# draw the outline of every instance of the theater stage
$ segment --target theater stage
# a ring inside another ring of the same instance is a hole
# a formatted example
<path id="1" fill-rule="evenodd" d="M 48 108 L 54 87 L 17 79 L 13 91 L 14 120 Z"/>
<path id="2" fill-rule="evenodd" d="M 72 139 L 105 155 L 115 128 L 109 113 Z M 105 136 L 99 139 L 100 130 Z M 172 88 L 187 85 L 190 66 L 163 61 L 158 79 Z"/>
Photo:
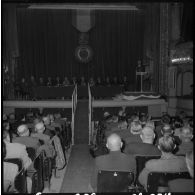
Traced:
<path id="1" fill-rule="evenodd" d="M 3 101 L 3 112 L 7 114 L 14 112 L 15 108 L 37 108 L 41 109 L 48 108 L 72 108 L 72 100 L 54 100 L 36 101 L 14 100 L 11 100 L 7 101 Z"/>

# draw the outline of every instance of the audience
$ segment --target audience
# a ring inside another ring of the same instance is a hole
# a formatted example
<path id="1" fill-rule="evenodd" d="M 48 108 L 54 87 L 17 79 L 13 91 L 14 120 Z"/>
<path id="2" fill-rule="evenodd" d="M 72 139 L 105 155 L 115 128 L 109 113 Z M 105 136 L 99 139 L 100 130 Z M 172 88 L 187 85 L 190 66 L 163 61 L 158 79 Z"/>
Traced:
<path id="1" fill-rule="evenodd" d="M 70 80 L 69 82 L 68 77 L 64 77 L 63 84 L 62 82 L 63 86 L 69 86 L 70 84 Z"/>
<path id="2" fill-rule="evenodd" d="M 98 170 L 107 170 L 126 171 L 130 171 L 134 173 L 135 174 L 136 167 L 136 163 L 134 157 L 130 155 L 127 155 L 121 152 L 122 144 L 121 138 L 116 134 L 111 134 L 107 139 L 107 141 L 106 145 L 110 152 L 108 154 L 96 157 L 95 160 L 95 167 L 94 172 L 91 179 L 91 185 L 95 193 L 97 190 L 97 178 Z"/>
<path id="3" fill-rule="evenodd" d="M 30 136 L 30 132 L 28 128 L 28 126 L 23 124 L 24 125 L 20 125 L 17 129 L 17 131 L 18 137 L 13 138 L 13 143 L 19 143 L 25 145 L 26 147 L 30 147 L 35 149 L 36 151 L 40 146 L 41 145 L 38 138 L 32 137 Z"/>
<path id="4" fill-rule="evenodd" d="M 140 138 L 141 136 L 142 143 L 136 142 L 129 143 L 125 146 L 124 153 L 128 154 L 137 155 L 146 155 L 144 156 L 153 155 L 161 155 L 161 151 L 155 146 L 153 144 L 155 136 L 154 130 L 150 127 L 146 126 L 141 131 Z"/>
<path id="5" fill-rule="evenodd" d="M 193 145 L 194 145 L 192 141 L 191 141 L 193 137 L 193 133 L 191 128 L 187 126 L 185 126 L 181 128 L 180 132 L 179 137 L 181 141 L 181 144 L 179 145 L 179 149 L 177 153 L 177 154 L 181 154 L 185 155 L 188 151 L 189 152 L 193 150 Z"/>
<path id="6" fill-rule="evenodd" d="M 141 185 L 143 185 L 146 190 L 147 190 L 147 182 L 148 174 L 151 172 L 186 172 L 187 170 L 187 168 L 185 162 L 185 158 L 182 156 L 177 156 L 173 154 L 173 152 L 176 146 L 172 137 L 167 135 L 167 136 L 162 137 L 159 139 L 159 143 L 158 147 L 161 152 L 161 158 L 159 159 L 153 159 L 146 162 L 145 167 L 140 174 L 138 179 Z"/>
<path id="7" fill-rule="evenodd" d="M 189 174 L 190 172 L 191 179 L 176 179 L 168 182 L 169 190 L 171 192 L 194 192 L 194 158 L 193 151 L 189 152 L 187 152 L 186 155 L 186 163 L 188 170 Z"/>

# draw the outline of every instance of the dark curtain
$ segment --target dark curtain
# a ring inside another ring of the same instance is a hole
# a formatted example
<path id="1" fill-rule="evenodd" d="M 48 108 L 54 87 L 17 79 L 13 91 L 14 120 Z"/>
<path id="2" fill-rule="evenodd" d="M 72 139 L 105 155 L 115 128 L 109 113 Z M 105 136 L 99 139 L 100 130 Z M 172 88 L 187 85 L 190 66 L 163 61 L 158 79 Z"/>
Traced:
<path id="1" fill-rule="evenodd" d="M 186 41 L 192 41 L 193 39 L 194 32 L 193 31 L 193 15 L 194 3 L 190 2 L 186 2 L 188 3 L 183 3 L 182 17 L 181 24 L 181 35 L 182 41 L 188 42 Z"/>
<path id="2" fill-rule="evenodd" d="M 143 22 L 143 16 L 141 12 L 133 11 L 95 11 L 95 26 L 90 33 L 91 40 L 91 44 L 95 54 L 94 57 L 94 63 L 92 64 L 94 72 L 93 71 L 94 76 L 98 76 L 98 75 L 103 77 L 108 76 L 112 77 L 115 76 L 122 77 L 123 75 L 127 75 L 130 81 L 133 82 L 135 81 L 135 69 L 138 60 L 142 60 L 143 54 L 143 31 L 144 27 Z"/>
<path id="3" fill-rule="evenodd" d="M 142 12 L 132 11 L 95 11 L 95 25 L 89 32 L 89 45 L 92 47 L 94 54 L 92 61 L 87 64 L 80 64 L 75 58 L 75 50 L 79 43 L 79 32 L 72 25 L 72 14 L 70 10 L 34 10 L 22 8 L 18 8 L 17 12 L 20 49 L 21 54 L 19 71 L 20 77 L 24 76 L 29 77 L 32 73 L 36 78 L 41 76 L 45 77 L 49 76 L 54 77 L 58 75 L 62 77 L 66 76 L 70 77 L 75 76 L 79 77 L 83 75 L 87 78 L 91 76 L 99 76 L 104 77 L 107 75 L 112 77 L 115 76 L 122 77 L 123 75 L 127 75 L 130 81 L 134 83 L 135 79 L 135 69 L 138 60 L 142 60 L 143 56 L 143 31 L 144 27 L 143 22 L 143 16 Z"/>
<path id="4" fill-rule="evenodd" d="M 73 28 L 71 22 L 71 10 L 34 10 L 22 8 L 19 8 L 17 12 L 18 20 L 18 28 L 20 47 L 20 51 L 21 55 L 20 64 L 19 70 L 20 76 L 24 76 L 28 77 L 31 75 L 35 75 L 36 79 L 41 76 L 46 77 L 50 76 L 53 77 L 59 76 L 62 77 L 67 76 L 71 76 L 73 72 L 72 66 L 75 60 L 74 55 L 74 50 L 76 46 L 77 38 L 77 34 L 76 29 Z"/>
<path id="5" fill-rule="evenodd" d="M 160 42 L 160 7 L 159 3 L 147 3 L 147 8 L 145 9 L 144 20 L 144 45 L 143 49 L 144 53 L 144 59 L 145 63 L 150 64 L 151 70 L 151 78 L 152 90 L 154 91 L 158 91 L 159 81 L 159 62 Z"/>

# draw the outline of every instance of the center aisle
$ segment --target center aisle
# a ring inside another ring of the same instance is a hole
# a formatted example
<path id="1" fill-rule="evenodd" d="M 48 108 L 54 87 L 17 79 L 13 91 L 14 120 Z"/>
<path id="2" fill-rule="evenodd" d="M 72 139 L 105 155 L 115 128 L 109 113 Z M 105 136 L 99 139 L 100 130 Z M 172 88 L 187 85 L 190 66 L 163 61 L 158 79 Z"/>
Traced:
<path id="1" fill-rule="evenodd" d="M 91 174 L 94 166 L 94 160 L 91 156 L 89 152 L 89 146 L 86 144 L 80 144 L 72 146 L 72 149 L 64 178 L 61 188 L 60 193 L 75 193 L 80 192 L 82 193 L 87 192 L 91 192 L 89 186 Z"/>

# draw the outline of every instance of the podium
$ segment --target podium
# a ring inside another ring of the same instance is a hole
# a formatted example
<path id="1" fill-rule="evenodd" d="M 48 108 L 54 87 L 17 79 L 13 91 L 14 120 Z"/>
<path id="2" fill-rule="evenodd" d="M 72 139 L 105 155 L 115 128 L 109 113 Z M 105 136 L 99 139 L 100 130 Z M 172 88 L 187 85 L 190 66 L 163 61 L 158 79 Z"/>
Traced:
<path id="1" fill-rule="evenodd" d="M 136 84 L 137 82 L 137 76 L 140 76 L 141 78 L 141 87 L 140 92 L 143 92 L 142 88 L 143 82 L 142 84 L 143 80 L 143 76 L 147 74 L 147 72 L 137 72 L 136 70 Z"/>

